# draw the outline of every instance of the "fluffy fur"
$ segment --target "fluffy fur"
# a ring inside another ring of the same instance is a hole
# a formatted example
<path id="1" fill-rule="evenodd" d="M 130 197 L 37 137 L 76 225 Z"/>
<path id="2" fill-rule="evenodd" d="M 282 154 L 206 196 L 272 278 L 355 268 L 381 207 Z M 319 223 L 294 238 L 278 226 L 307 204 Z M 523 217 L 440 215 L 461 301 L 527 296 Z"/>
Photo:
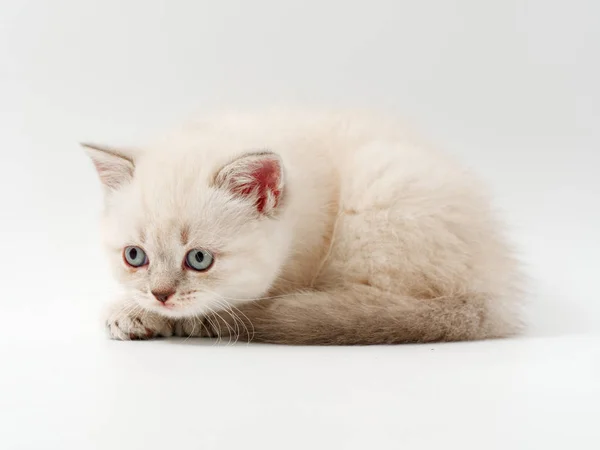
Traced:
<path id="1" fill-rule="evenodd" d="M 519 330 L 519 272 L 479 181 L 453 162 L 409 137 L 394 121 L 360 114 L 231 114 L 193 124 L 143 151 L 113 150 L 86 144 L 107 193 L 101 229 L 116 273 L 124 288 L 124 297 L 113 306 L 106 322 L 111 336 L 118 339 L 179 335 L 224 337 L 284 344 L 370 344 L 470 340 L 510 336 Z M 203 248 L 215 254 L 214 266 L 206 272 L 189 271 L 183 263 L 187 250 Z M 134 245 L 145 249 L 150 265 L 135 269 L 123 263 L 123 248 Z M 156 300 L 151 292 L 158 289 L 176 292 L 165 304 Z"/>

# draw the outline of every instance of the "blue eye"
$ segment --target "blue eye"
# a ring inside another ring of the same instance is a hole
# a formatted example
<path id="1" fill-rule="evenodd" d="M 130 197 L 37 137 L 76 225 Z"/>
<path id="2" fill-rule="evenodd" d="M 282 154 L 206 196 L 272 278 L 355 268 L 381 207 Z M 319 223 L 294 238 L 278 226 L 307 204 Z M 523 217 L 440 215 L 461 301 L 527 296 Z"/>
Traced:
<path id="1" fill-rule="evenodd" d="M 132 267 L 141 267 L 148 264 L 148 259 L 146 254 L 142 248 L 134 246 L 129 246 L 124 249 L 124 259 L 127 264 Z"/>
<path id="2" fill-rule="evenodd" d="M 185 263 L 187 267 L 197 271 L 207 271 L 212 265 L 214 261 L 214 258 L 212 254 L 206 250 L 200 249 L 194 249 L 187 253 L 185 259 Z"/>

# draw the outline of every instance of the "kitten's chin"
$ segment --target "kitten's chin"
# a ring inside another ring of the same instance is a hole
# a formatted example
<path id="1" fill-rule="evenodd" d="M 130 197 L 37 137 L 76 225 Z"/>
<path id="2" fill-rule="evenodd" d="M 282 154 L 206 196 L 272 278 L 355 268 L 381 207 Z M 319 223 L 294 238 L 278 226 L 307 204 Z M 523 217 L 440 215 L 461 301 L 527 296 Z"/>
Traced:
<path id="1" fill-rule="evenodd" d="M 145 309 L 149 311 L 153 312 L 165 317 L 175 319 L 181 319 L 185 318 L 201 316 L 207 313 L 209 311 L 203 309 L 197 308 L 193 308 L 189 306 L 184 306 L 176 304 L 158 304 L 144 305 L 140 305 Z"/>

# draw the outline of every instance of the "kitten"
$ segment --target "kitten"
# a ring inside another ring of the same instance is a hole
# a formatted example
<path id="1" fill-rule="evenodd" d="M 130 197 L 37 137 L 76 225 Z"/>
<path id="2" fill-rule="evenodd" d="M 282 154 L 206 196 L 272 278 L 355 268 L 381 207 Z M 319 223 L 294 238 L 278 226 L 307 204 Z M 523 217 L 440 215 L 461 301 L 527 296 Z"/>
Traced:
<path id="1" fill-rule="evenodd" d="M 395 123 L 375 116 L 351 114 L 274 114 L 226 115 L 188 127 L 144 151 L 117 150 L 84 144 L 106 191 L 102 230 L 114 269 L 124 288 L 124 297 L 113 305 L 106 322 L 111 337 L 122 340 L 163 336 L 206 336 L 286 344 L 375 344 L 467 340 L 506 337 L 519 331 L 519 271 L 478 181 L 448 159 L 411 140 Z"/>

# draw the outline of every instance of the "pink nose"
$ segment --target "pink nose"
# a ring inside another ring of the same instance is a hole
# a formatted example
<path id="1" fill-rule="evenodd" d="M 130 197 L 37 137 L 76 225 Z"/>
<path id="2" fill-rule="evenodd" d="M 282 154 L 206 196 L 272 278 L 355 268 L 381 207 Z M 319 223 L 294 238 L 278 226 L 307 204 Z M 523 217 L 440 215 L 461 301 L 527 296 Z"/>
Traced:
<path id="1" fill-rule="evenodd" d="M 156 299 L 160 302 L 163 303 L 167 302 L 170 297 L 175 293 L 175 290 L 152 290 L 151 292 Z"/>

